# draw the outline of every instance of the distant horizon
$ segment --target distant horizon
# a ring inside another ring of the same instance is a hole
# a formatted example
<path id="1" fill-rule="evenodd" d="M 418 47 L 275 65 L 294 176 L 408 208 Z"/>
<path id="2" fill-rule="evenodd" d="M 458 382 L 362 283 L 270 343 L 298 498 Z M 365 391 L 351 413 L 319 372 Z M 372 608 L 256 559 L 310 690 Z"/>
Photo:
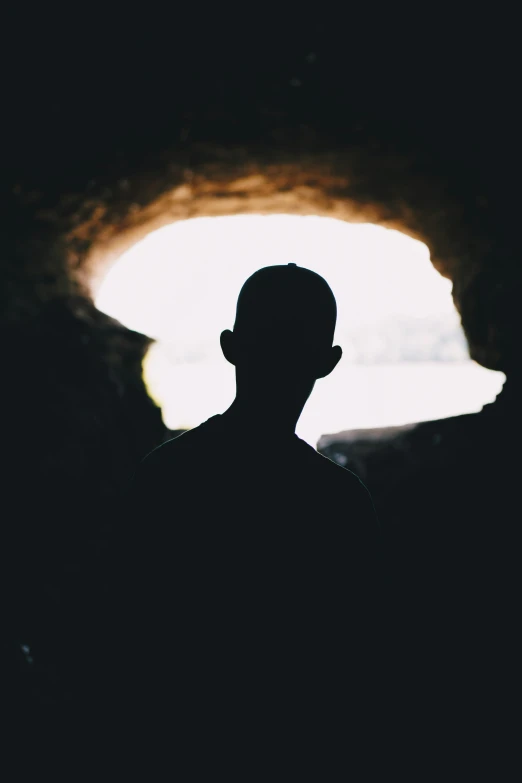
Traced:
<path id="1" fill-rule="evenodd" d="M 439 317 L 433 316 L 422 319 L 412 317 L 408 318 L 387 316 L 374 324 L 366 324 L 357 330 L 351 329 L 342 334 L 337 327 L 335 340 L 342 345 L 345 359 L 354 364 L 394 364 L 406 361 L 431 361 L 454 362 L 469 361 L 466 339 L 462 329 L 459 325 L 448 320 L 445 316 Z M 210 359 L 214 356 L 214 339 L 198 345 L 185 346 L 160 340 L 173 364 L 192 363 Z"/>
<path id="2" fill-rule="evenodd" d="M 297 424 L 296 433 L 314 447 L 321 436 L 354 429 L 368 429 L 402 425 L 480 411 L 483 405 L 493 401 L 502 388 L 505 377 L 502 373 L 492 373 L 472 361 L 456 363 L 417 362 L 383 365 L 366 365 L 340 364 L 328 378 L 317 382 Z M 150 355 L 151 363 L 145 374 L 150 394 L 162 408 L 164 421 L 169 430 L 192 429 L 213 415 L 224 412 L 233 401 L 235 390 L 234 368 L 224 360 L 210 364 L 164 366 L 165 358 L 160 344 L 156 344 L 157 356 Z M 213 395 L 203 398 L 197 391 L 212 385 Z"/>

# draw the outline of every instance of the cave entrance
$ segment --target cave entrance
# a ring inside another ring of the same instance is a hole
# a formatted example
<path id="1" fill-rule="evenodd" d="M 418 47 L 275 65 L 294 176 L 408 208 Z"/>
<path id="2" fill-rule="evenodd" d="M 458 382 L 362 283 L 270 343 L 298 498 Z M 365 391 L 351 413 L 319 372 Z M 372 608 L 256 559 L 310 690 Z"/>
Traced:
<path id="1" fill-rule="evenodd" d="M 162 408 L 165 424 L 171 429 L 188 429 L 228 407 L 234 398 L 234 370 L 220 354 L 219 333 L 233 326 L 237 296 L 245 279 L 261 266 L 294 262 L 322 274 L 330 284 L 338 301 L 336 340 L 344 349 L 343 359 L 332 375 L 318 382 L 297 426 L 297 433 L 315 447 L 320 435 L 344 430 L 398 425 L 478 411 L 499 393 L 506 376 L 486 369 L 470 359 L 465 338 L 451 295 L 451 283 L 432 267 L 427 246 L 397 231 L 370 224 L 355 224 L 328 217 L 285 215 L 244 215 L 186 219 L 154 231 L 123 254 L 106 276 L 96 294 L 97 307 L 130 328 L 156 339 L 144 360 L 144 377 L 150 394 Z"/>

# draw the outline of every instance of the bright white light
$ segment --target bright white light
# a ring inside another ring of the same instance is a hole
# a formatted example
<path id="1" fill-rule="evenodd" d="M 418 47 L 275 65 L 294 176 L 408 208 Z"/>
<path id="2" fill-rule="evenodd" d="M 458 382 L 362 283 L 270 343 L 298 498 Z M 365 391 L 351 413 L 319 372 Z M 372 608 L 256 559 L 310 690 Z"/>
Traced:
<path id="1" fill-rule="evenodd" d="M 484 369 L 469 359 L 458 315 L 451 299 L 451 283 L 439 275 L 430 263 L 427 246 L 400 233 L 369 224 L 350 224 L 331 218 L 260 215 L 194 219 L 176 223 L 154 232 L 125 253 L 105 278 L 96 298 L 97 307 L 132 328 L 159 340 L 149 351 L 144 366 L 146 382 L 153 397 L 161 404 L 166 425 L 173 429 L 193 427 L 215 413 L 224 411 L 234 399 L 234 370 L 221 355 L 219 340 L 220 331 L 233 326 L 238 292 L 247 277 L 262 266 L 294 262 L 322 274 L 333 289 L 338 305 L 336 341 L 344 347 L 344 358 L 331 376 L 318 382 L 298 424 L 297 433 L 314 446 L 321 434 L 352 428 L 394 425 L 477 411 L 498 394 L 506 376 Z"/>

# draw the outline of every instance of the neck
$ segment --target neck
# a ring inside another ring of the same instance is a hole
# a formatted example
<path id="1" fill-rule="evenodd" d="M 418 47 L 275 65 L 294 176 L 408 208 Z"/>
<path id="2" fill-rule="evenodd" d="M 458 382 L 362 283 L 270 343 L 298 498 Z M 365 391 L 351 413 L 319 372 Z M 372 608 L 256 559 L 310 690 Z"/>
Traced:
<path id="1" fill-rule="evenodd" d="M 300 394 L 295 390 L 285 391 L 264 389 L 260 391 L 251 392 L 238 388 L 234 402 L 223 414 L 226 419 L 250 430 L 252 429 L 262 437 L 274 438 L 291 436 L 295 433 L 295 429 L 309 394 Z"/>
<path id="2" fill-rule="evenodd" d="M 254 429 L 262 438 L 266 436 L 271 438 L 283 436 L 284 437 L 294 435 L 298 416 L 281 416 L 276 412 L 266 408 L 261 409 L 246 402 L 236 398 L 230 407 L 225 411 L 223 415 L 227 420 L 236 424 L 242 428 Z"/>

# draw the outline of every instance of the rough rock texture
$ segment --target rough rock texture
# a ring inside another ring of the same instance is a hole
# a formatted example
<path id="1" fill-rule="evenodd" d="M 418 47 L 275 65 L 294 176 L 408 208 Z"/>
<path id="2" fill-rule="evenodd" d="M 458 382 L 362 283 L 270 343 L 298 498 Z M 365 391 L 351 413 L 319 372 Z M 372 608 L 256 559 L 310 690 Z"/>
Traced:
<path id="1" fill-rule="evenodd" d="M 140 457 L 162 440 L 165 431 L 160 410 L 149 398 L 141 379 L 141 360 L 151 340 L 126 329 L 94 308 L 87 299 L 71 295 L 55 298 L 24 319 L 4 327 L 6 382 L 3 391 L 4 510 L 2 528 L 2 572 L 7 580 L 10 610 L 7 616 L 10 637 L 29 647 L 30 667 L 37 670 L 36 684 L 46 702 L 69 698 L 72 682 L 82 669 L 82 633 L 96 613 L 106 585 L 109 562 L 125 521 L 121 519 L 122 495 Z"/>
<path id="2" fill-rule="evenodd" d="M 511 39 L 511 24 L 454 10 L 448 25 L 443 13 L 416 28 L 398 18 L 352 12 L 345 23 L 323 8 L 320 17 L 262 17 L 240 35 L 232 23 L 158 14 L 148 27 L 145 15 L 85 13 L 75 29 L 52 19 L 13 20 L 5 72 L 10 75 L 3 99 L 1 246 L 2 250 L 2 331 L 4 351 L 3 414 L 7 522 L 3 549 L 11 608 L 6 656 L 44 673 L 42 688 L 50 699 L 68 699 L 86 665 L 77 662 L 68 644 L 84 645 L 95 593 L 101 596 L 109 557 L 124 524 L 117 514 L 119 492 L 138 459 L 167 435 L 158 410 L 146 395 L 141 376 L 141 360 L 149 342 L 95 311 L 88 293 L 120 253 L 149 230 L 179 218 L 249 212 L 311 213 L 374 222 L 400 229 L 428 243 L 435 266 L 454 281 L 454 296 L 474 359 L 509 376 L 503 403 L 482 414 L 422 425 L 381 442 L 329 446 L 366 476 L 384 518 L 406 530 L 435 530 L 441 517 L 451 530 L 463 519 L 479 519 L 484 530 L 509 507 L 513 494 L 497 495 L 509 472 L 509 444 L 518 439 L 522 276 L 519 260 L 520 118 L 516 99 L 518 42 Z M 19 661 L 18 642 L 30 643 L 35 650 L 33 663 Z M 488 481 L 481 480 L 482 455 L 496 467 Z"/>

